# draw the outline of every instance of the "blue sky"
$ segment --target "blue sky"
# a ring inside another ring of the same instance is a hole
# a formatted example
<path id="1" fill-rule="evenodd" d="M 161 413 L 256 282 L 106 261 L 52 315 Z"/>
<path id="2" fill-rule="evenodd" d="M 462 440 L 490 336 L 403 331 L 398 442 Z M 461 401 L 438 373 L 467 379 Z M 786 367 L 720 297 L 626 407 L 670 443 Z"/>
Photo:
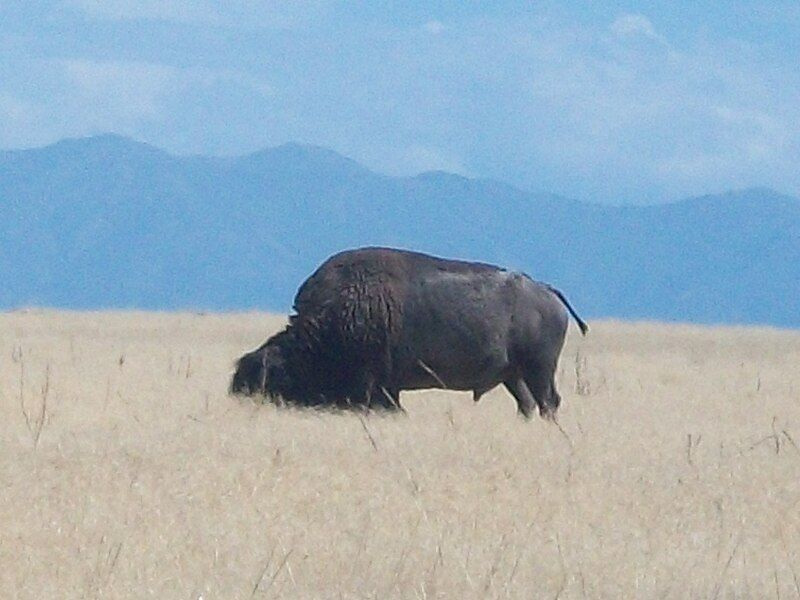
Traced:
<path id="1" fill-rule="evenodd" d="M 116 0 L 0 1 L 0 148 L 23 148 L 46 144 L 59 139 L 112 131 L 182 154 L 240 154 L 294 140 L 330 147 L 382 173 L 409 174 L 435 169 L 508 181 L 521 187 L 599 202 L 656 202 L 750 186 L 766 186 L 800 196 L 800 4 L 793 2 L 431 2 L 332 2 L 316 0 L 288 2 Z"/>

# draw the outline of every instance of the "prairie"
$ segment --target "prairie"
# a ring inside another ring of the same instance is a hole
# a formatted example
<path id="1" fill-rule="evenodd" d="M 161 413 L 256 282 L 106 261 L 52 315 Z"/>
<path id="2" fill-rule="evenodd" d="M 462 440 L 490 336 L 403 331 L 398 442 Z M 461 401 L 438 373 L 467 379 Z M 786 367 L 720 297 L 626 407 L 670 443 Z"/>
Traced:
<path id="1" fill-rule="evenodd" d="M 800 333 L 762 328 L 704 328 L 673 324 L 594 322 L 586 339 L 571 326 L 557 376 L 563 400 L 558 426 L 536 418 L 527 422 L 516 416 L 514 401 L 500 388 L 474 403 L 467 393 L 431 391 L 402 394 L 407 416 L 388 416 L 285 410 L 227 396 L 233 361 L 283 325 L 283 317 L 256 313 L 222 315 L 21 311 L 0 314 L 0 598 L 733 598 L 800 598 Z"/>

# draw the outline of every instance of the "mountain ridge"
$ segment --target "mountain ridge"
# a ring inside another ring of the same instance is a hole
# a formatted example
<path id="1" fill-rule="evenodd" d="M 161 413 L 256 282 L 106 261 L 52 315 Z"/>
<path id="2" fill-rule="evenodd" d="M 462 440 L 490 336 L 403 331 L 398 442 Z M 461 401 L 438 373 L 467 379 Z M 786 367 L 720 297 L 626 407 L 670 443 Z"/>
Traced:
<path id="1" fill-rule="evenodd" d="M 70 308 L 251 309 L 288 310 L 297 285 L 328 255 L 345 248 L 367 245 L 401 246 L 451 257 L 490 262 L 523 271 L 560 287 L 586 316 L 714 323 L 759 323 L 800 328 L 800 202 L 797 198 L 759 187 L 653 205 L 617 206 L 589 203 L 544 192 L 528 192 L 502 182 L 435 171 L 403 178 L 379 174 L 325 147 L 291 143 L 235 157 L 178 156 L 116 134 L 66 140 L 41 148 L 0 152 L 0 278 L 8 284 L 0 288 L 0 308 L 34 305 Z"/>

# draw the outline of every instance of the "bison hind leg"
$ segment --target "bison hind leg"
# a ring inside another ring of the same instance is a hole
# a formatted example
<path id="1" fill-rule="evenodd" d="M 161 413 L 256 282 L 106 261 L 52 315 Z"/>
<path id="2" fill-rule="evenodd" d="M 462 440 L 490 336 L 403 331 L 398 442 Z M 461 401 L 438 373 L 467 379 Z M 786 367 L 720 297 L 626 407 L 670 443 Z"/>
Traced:
<path id="1" fill-rule="evenodd" d="M 527 419 L 532 417 L 534 410 L 534 406 L 538 406 L 540 417 L 554 422 L 560 399 L 552 386 L 547 390 L 553 394 L 547 396 L 540 390 L 533 391 L 522 377 L 515 377 L 503 383 L 517 400 L 519 413 Z"/>
<path id="2" fill-rule="evenodd" d="M 556 389 L 554 377 L 555 373 L 555 362 L 551 363 L 539 364 L 534 368 L 529 370 L 525 375 L 524 379 L 539 407 L 540 413 L 544 417 L 553 419 L 561 403 L 561 399 Z"/>
<path id="3" fill-rule="evenodd" d="M 516 400 L 519 414 L 528 419 L 532 417 L 534 412 L 534 408 L 537 404 L 530 390 L 522 377 L 516 376 L 505 381 L 504 385 Z"/>

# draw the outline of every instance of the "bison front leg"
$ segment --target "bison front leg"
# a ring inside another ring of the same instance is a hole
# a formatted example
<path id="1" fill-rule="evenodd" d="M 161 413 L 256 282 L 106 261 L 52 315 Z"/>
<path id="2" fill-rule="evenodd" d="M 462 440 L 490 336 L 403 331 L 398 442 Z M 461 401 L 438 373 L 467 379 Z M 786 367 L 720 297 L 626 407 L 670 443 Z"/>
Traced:
<path id="1" fill-rule="evenodd" d="M 399 391 L 391 389 L 379 385 L 370 388 L 364 397 L 359 400 L 359 404 L 363 404 L 367 408 L 373 410 L 399 411 L 405 413 L 404 409 L 401 405 L 399 399 Z"/>
<path id="2" fill-rule="evenodd" d="M 374 403 L 384 409 L 389 410 L 398 410 L 404 413 L 406 412 L 400 403 L 399 396 L 399 390 L 392 388 L 388 388 L 384 386 L 378 386 L 376 393 L 376 397 L 372 399 Z"/>
<path id="3" fill-rule="evenodd" d="M 473 389 L 473 398 L 474 402 L 478 402 L 483 395 L 493 388 L 495 384 L 491 384 L 493 385 L 481 387 Z"/>
<path id="4" fill-rule="evenodd" d="M 369 373 L 364 373 L 360 380 L 357 391 L 354 395 L 356 404 L 363 406 L 367 409 L 376 409 L 392 411 L 400 411 L 405 412 L 399 401 L 399 390 L 376 383 L 375 377 Z"/>

